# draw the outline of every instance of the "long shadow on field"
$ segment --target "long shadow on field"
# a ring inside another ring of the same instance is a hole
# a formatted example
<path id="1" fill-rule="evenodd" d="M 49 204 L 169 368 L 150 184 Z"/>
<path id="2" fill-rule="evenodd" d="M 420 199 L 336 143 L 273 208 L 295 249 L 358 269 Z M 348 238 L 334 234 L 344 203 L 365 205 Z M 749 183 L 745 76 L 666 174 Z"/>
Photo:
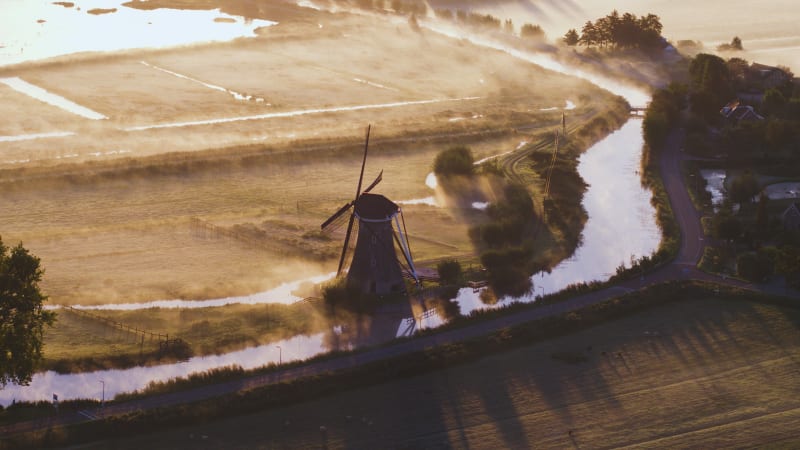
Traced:
<path id="1" fill-rule="evenodd" d="M 492 419 L 495 428 L 502 439 L 503 448 L 531 448 L 534 446 L 528 440 L 526 432 L 520 419 L 520 412 L 515 403 L 509 390 L 509 386 L 505 383 L 494 383 L 491 381 L 480 385 L 478 395 L 481 397 L 486 414 Z"/>

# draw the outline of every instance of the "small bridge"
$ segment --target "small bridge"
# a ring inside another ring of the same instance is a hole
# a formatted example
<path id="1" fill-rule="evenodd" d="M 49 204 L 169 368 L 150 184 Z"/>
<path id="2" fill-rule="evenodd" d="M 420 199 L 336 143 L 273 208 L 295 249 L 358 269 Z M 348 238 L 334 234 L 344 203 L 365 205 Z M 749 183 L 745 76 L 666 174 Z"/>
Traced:
<path id="1" fill-rule="evenodd" d="M 639 116 L 643 116 L 647 108 L 643 107 L 631 107 L 630 110 L 630 114 L 633 115 Z"/>

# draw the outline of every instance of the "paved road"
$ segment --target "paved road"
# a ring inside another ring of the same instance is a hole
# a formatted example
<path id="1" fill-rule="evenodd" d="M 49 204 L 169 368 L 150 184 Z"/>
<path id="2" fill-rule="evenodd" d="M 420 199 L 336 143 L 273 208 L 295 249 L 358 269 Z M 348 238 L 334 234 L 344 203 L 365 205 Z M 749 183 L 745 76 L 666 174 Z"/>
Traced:
<path id="1" fill-rule="evenodd" d="M 713 281 L 756 290 L 764 290 L 755 286 L 735 280 L 726 279 L 697 270 L 696 265 L 702 255 L 703 237 L 699 214 L 695 209 L 684 186 L 680 170 L 680 164 L 684 157 L 680 150 L 684 137 L 683 130 L 676 130 L 669 136 L 667 147 L 660 159 L 661 174 L 682 234 L 680 250 L 676 259 L 671 263 L 641 278 L 626 281 L 599 291 L 576 296 L 561 302 L 474 324 L 466 327 L 439 333 L 356 354 L 308 364 L 302 366 L 179 392 L 152 396 L 137 400 L 108 404 L 104 409 L 96 408 L 78 413 L 69 413 L 56 417 L 26 422 L 0 427 L 0 436 L 6 436 L 14 433 L 80 422 L 142 410 L 194 402 L 243 390 L 330 371 L 334 371 L 413 352 L 440 345 L 486 335 L 502 328 L 572 311 L 651 285 L 671 280 L 694 279 Z M 792 296 L 800 298 L 797 292 L 791 292 Z"/>

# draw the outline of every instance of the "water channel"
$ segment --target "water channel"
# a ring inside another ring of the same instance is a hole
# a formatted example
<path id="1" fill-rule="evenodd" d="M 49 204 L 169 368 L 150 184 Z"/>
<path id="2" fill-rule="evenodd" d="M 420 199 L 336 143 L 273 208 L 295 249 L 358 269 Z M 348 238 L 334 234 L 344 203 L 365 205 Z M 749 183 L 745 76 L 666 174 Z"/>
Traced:
<path id="1" fill-rule="evenodd" d="M 23 62 L 83 52 L 114 51 L 139 48 L 156 48 L 216 41 L 226 41 L 241 37 L 254 36 L 258 28 L 274 25 L 272 21 L 247 19 L 240 16 L 232 16 L 216 10 L 182 10 L 163 8 L 152 10 L 142 10 L 122 6 L 123 0 L 73 0 L 74 5 L 61 6 L 50 0 L 2 0 L 2 13 L 0 17 L 0 67 Z"/>
<path id="2" fill-rule="evenodd" d="M 530 296 L 520 299 L 502 299 L 495 307 L 515 301 L 534 301 L 537 294 L 554 292 L 574 283 L 606 279 L 621 264 L 629 263 L 631 259 L 651 254 L 658 246 L 661 234 L 655 223 L 655 213 L 649 202 L 651 193 L 641 187 L 639 173 L 642 144 L 641 119 L 632 118 L 620 129 L 590 148 L 580 159 L 579 172 L 589 186 L 582 202 L 589 216 L 582 237 L 582 244 L 573 256 L 556 267 L 552 272 L 533 275 L 534 291 Z M 183 362 L 158 366 L 62 375 L 53 372 L 37 373 L 28 387 L 10 385 L 0 390 L 0 404 L 7 405 L 14 401 L 48 400 L 56 393 L 61 400 L 77 398 L 100 398 L 101 384 L 105 387 L 105 398 L 109 399 L 122 392 L 128 392 L 146 387 L 150 382 L 188 375 L 192 373 L 235 364 L 247 369 L 274 363 L 305 359 L 341 346 L 335 345 L 342 328 L 336 327 L 328 332 L 307 336 L 296 336 L 282 341 L 216 356 L 195 357 Z M 627 86 L 614 90 L 619 84 L 611 79 L 600 83 L 616 94 L 626 96 L 631 104 L 641 105 L 647 94 Z M 463 315 L 479 308 L 486 308 L 472 289 L 462 289 L 457 298 Z M 539 64 L 548 55 L 535 55 L 514 50 L 509 53 L 528 63 Z M 553 62 L 545 67 L 570 75 L 582 77 L 583 73 Z M 498 48 L 490 43 L 475 39 L 474 44 Z M 595 82 L 599 79 L 597 75 L 585 76 Z"/>

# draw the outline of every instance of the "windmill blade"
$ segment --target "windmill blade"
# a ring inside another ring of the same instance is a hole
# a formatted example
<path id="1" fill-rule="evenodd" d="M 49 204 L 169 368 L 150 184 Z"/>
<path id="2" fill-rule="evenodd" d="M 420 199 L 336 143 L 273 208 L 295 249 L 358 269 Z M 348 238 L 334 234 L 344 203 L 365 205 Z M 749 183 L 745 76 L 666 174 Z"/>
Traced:
<path id="1" fill-rule="evenodd" d="M 339 264 L 337 271 L 337 276 L 341 275 L 344 264 L 346 254 L 355 218 L 355 214 L 351 214 L 343 246 Z"/>
<path id="2" fill-rule="evenodd" d="M 343 206 L 335 213 L 324 222 L 321 225 L 321 229 L 325 230 L 324 229 L 338 218 L 344 214 L 347 210 L 353 206 L 354 202 L 349 202 Z"/>
<path id="3" fill-rule="evenodd" d="M 362 163 L 361 171 L 357 188 L 357 192 L 354 201 L 357 200 L 361 193 L 361 189 L 366 161 L 369 141 L 370 132 L 371 128 L 371 124 L 367 126 L 366 134 L 365 145 L 363 158 Z"/>
<path id="4" fill-rule="evenodd" d="M 364 193 L 368 193 L 383 180 L 382 179 L 383 170 L 381 170 L 381 171 L 374 181 L 362 192 Z"/>
<path id="5" fill-rule="evenodd" d="M 321 230 L 323 233 L 330 234 L 338 232 L 341 228 L 341 233 L 344 233 L 343 227 L 346 227 L 349 218 L 347 214 L 343 214 L 337 218 L 323 229 Z"/>

